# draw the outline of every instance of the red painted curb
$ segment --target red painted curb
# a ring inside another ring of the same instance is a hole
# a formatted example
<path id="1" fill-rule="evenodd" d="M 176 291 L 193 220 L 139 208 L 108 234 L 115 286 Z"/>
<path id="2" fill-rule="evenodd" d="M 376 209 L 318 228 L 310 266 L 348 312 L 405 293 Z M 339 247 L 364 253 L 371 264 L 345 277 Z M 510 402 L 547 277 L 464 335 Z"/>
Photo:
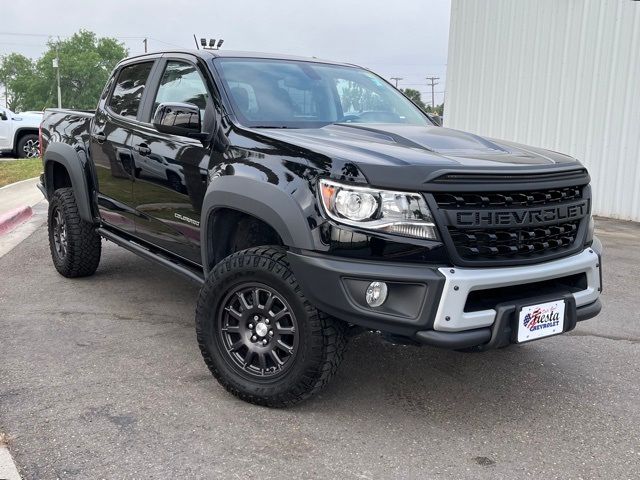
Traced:
<path id="1" fill-rule="evenodd" d="M 22 223 L 28 220 L 33 214 L 32 210 L 30 206 L 26 206 L 24 207 L 20 207 L 0 215 L 0 235 L 5 234 L 12 230 Z"/>

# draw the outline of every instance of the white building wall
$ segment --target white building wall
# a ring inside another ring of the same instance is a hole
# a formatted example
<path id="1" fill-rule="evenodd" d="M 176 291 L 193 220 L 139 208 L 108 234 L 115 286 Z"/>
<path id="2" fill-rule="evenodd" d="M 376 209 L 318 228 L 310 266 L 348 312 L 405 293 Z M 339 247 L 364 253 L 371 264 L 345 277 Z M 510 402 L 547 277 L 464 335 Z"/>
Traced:
<path id="1" fill-rule="evenodd" d="M 594 191 L 594 212 L 599 215 L 640 221 L 640 2 L 629 0 L 452 0 L 451 22 L 444 124 L 449 127 L 542 147 L 569 154 L 584 162 L 591 174 Z"/>

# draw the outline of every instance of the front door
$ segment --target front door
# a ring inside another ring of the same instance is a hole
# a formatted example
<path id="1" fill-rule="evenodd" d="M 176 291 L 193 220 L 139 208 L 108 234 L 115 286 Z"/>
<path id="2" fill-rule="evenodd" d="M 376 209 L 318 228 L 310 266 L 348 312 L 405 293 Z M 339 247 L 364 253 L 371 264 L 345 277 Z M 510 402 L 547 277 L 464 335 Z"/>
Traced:
<path id="1" fill-rule="evenodd" d="M 135 165 L 135 180 L 133 186 L 133 199 L 137 211 L 135 235 L 197 264 L 201 264 L 200 237 L 200 214 L 207 183 L 207 170 L 211 150 L 204 147 L 200 140 L 160 133 L 148 123 L 134 130 L 131 142 Z M 150 113 L 151 118 L 160 103 L 169 102 L 192 103 L 200 108 L 204 126 L 208 123 L 205 115 L 212 111 L 207 105 L 211 98 L 203 78 L 194 63 L 182 58 L 162 60 L 162 73 Z"/>
<path id="2" fill-rule="evenodd" d="M 12 130 L 11 126 L 12 120 L 12 113 L 8 110 L 4 109 L 0 109 L 0 150 L 7 150 L 12 148 L 12 141 L 13 139 L 11 135 Z"/>
<path id="3" fill-rule="evenodd" d="M 146 61 L 139 63 L 127 64 L 117 72 L 117 78 L 109 96 L 109 88 L 100 102 L 92 127 L 90 148 L 95 167 L 98 186 L 98 205 L 101 218 L 106 223 L 132 234 L 135 232 L 135 211 L 133 199 L 133 181 L 135 166 L 130 146 L 132 133 L 137 120 L 146 84 L 154 62 Z"/>

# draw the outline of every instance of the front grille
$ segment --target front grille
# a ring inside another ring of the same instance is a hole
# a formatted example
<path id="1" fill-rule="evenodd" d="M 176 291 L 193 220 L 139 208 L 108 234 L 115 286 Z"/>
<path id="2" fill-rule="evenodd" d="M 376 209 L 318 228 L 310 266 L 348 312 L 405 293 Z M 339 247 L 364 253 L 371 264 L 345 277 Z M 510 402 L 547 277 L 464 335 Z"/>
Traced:
<path id="1" fill-rule="evenodd" d="M 499 230 L 488 229 L 464 230 L 449 226 L 449 232 L 458 252 L 463 258 L 471 260 L 478 258 L 494 258 L 502 256 L 508 257 L 537 255 L 572 246 L 575 240 L 579 224 L 578 220 L 548 227 L 522 228 Z"/>
<path id="2" fill-rule="evenodd" d="M 516 183 L 523 183 L 527 184 L 543 182 L 549 182 L 570 184 L 573 183 L 578 184 L 588 177 L 586 170 L 584 168 L 560 172 L 538 173 L 523 174 L 519 173 L 506 174 L 490 173 L 481 174 L 475 173 L 447 173 L 433 180 L 433 182 L 438 184 L 475 185 L 500 184 L 509 185 L 513 186 Z"/>
<path id="3" fill-rule="evenodd" d="M 526 192 L 500 192 L 478 193 L 473 192 L 455 193 L 439 193 L 434 195 L 439 207 L 448 209 L 453 208 L 482 208 L 505 207 L 521 207 L 545 205 L 574 200 L 582 198 L 582 188 L 577 186 Z"/>
<path id="4" fill-rule="evenodd" d="M 522 191 L 432 193 L 437 209 L 437 216 L 454 260 L 461 260 L 461 264 L 501 265 L 510 261 L 515 264 L 561 256 L 574 250 L 578 245 L 578 237 L 584 229 L 580 228 L 588 213 L 588 202 L 587 187 L 583 185 Z"/>

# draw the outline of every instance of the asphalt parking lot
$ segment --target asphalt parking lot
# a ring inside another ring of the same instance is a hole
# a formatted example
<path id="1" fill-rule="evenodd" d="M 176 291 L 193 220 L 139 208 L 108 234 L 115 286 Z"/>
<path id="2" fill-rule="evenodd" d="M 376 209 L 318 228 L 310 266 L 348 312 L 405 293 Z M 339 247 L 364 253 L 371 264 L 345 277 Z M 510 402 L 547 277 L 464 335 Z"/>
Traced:
<path id="1" fill-rule="evenodd" d="M 196 345 L 193 320 L 197 288 L 183 279 L 106 242 L 102 262 L 95 277 L 70 281 L 59 276 L 51 265 L 44 227 L 0 259 L 0 430 L 10 437 L 10 449 L 25 479 L 84 478 L 636 478 L 640 477 L 640 225 L 600 220 L 600 235 L 605 245 L 603 313 L 564 336 L 484 354 L 465 354 L 426 348 L 392 346 L 373 334 L 353 340 L 337 377 L 320 396 L 290 410 L 271 410 L 246 404 L 227 394 L 208 373 Z"/>

